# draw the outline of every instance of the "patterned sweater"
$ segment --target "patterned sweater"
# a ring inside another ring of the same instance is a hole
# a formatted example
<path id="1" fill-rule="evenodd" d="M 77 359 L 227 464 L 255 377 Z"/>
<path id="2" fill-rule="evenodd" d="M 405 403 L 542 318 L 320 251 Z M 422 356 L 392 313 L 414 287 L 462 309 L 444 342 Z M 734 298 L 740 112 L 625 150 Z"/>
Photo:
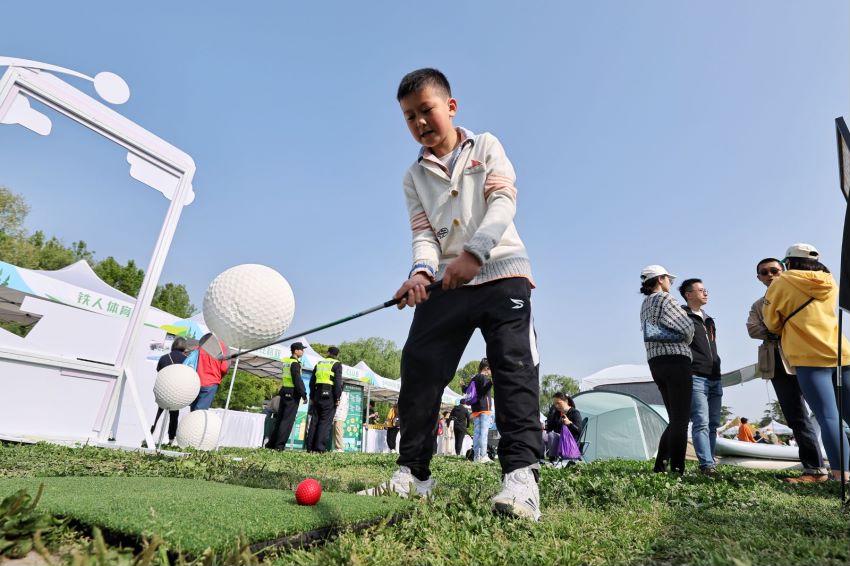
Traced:
<path id="1" fill-rule="evenodd" d="M 509 277 L 525 277 L 533 283 L 528 255 L 513 222 L 516 206 L 515 172 L 498 139 L 490 133 L 476 134 L 462 128 L 456 128 L 461 138 L 451 171 L 425 147 L 418 159 L 408 170 L 404 179 L 404 190 L 413 238 L 413 267 L 410 274 L 421 272 L 432 278 L 439 278 L 447 265 L 465 250 L 481 261 L 482 268 L 470 284 L 474 285 Z"/>
<path id="2" fill-rule="evenodd" d="M 694 333 L 693 322 L 679 304 L 669 293 L 661 291 L 650 295 L 645 298 L 642 305 L 640 315 L 642 328 L 646 319 L 656 323 L 660 320 L 664 326 L 681 331 L 686 336 L 682 342 L 673 343 L 645 342 L 648 359 L 666 355 L 682 355 L 692 360 L 692 354 L 690 346 Z"/>

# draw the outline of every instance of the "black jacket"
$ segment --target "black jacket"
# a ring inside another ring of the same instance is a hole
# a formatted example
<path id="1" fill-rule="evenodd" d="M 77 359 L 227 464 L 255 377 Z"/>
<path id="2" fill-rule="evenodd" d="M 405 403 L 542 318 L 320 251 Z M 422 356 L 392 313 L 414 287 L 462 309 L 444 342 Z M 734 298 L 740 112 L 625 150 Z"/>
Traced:
<path id="1" fill-rule="evenodd" d="M 162 356 L 158 361 L 157 367 L 157 371 L 174 364 L 182 364 L 187 356 L 183 352 L 174 350 Z"/>
<path id="2" fill-rule="evenodd" d="M 583 418 L 580 412 L 576 408 L 570 407 L 566 414 L 571 423 L 568 428 L 577 442 L 582 432 L 582 422 Z M 546 421 L 545 430 L 549 432 L 554 432 L 561 433 L 563 425 L 561 421 L 561 413 L 553 404 L 549 410 Z"/>
<path id="3" fill-rule="evenodd" d="M 476 386 L 477 401 L 470 406 L 473 413 L 483 411 L 493 411 L 493 405 L 491 392 L 492 388 L 492 380 L 479 372 L 472 379 Z M 468 386 L 468 385 L 461 388 L 465 394 Z"/>
<path id="4" fill-rule="evenodd" d="M 452 410 L 448 419 L 452 421 L 455 429 L 460 429 L 467 430 L 470 420 L 470 414 L 468 409 L 463 405 L 456 405 Z"/>
<path id="5" fill-rule="evenodd" d="M 716 338 L 716 326 L 713 318 L 703 311 L 704 319 L 692 311 L 686 304 L 683 308 L 694 323 L 694 336 L 690 346 L 693 359 L 691 365 L 691 371 L 695 375 L 715 380 L 720 378 L 721 374 L 720 367 L 720 359 L 717 351 Z"/>

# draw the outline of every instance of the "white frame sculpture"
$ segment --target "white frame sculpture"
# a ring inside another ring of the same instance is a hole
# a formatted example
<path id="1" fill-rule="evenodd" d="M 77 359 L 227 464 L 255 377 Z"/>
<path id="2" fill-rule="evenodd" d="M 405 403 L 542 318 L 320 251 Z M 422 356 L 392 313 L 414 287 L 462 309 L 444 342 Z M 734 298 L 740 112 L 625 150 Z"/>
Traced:
<path id="1" fill-rule="evenodd" d="M 60 72 L 92 81 L 98 94 L 109 103 L 120 104 L 129 99 L 129 89 L 123 79 L 111 73 L 101 73 L 92 78 L 75 71 L 34 61 L 0 56 L 0 65 L 9 67 L 0 80 L 0 124 L 18 124 L 41 135 L 50 135 L 51 119 L 30 107 L 29 100 L 35 100 L 97 133 L 127 150 L 131 177 L 161 192 L 171 201 L 156 243 L 116 359 L 111 365 L 91 362 L 0 346 L 0 358 L 54 367 L 70 372 L 82 372 L 96 376 L 111 376 L 122 386 L 122 378 L 131 395 L 149 447 L 154 446 L 141 405 L 129 361 L 161 274 L 183 207 L 193 201 L 192 181 L 196 168 L 191 157 L 100 102 L 46 71 Z M 107 414 L 108 422 L 114 421 L 121 388 L 113 388 Z M 112 426 L 104 426 L 97 437 L 99 441 L 106 441 Z"/>

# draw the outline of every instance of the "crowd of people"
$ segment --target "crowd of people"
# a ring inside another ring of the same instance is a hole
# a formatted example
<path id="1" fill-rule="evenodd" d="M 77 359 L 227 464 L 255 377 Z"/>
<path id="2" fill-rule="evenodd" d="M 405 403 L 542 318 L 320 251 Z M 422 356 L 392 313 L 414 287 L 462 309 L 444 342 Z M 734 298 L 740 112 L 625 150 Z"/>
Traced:
<path id="1" fill-rule="evenodd" d="M 845 419 L 850 418 L 848 343 L 842 335 L 842 360 L 838 363 L 838 327 L 836 313 L 838 287 L 828 268 L 821 263 L 819 251 L 810 244 L 801 243 L 790 246 L 782 260 L 770 257 L 756 263 L 756 277 L 767 287 L 766 294 L 752 304 L 746 324 L 750 337 L 761 341 L 758 352 L 758 367 L 763 377 L 771 381 L 781 408 L 796 441 L 803 470 L 802 476 L 785 478 L 790 483 L 816 483 L 847 476 L 850 451 L 846 435 L 840 433 L 836 389 L 837 366 L 842 368 L 842 401 Z M 688 423 L 692 423 L 692 438 L 701 473 L 710 476 L 717 475 L 715 448 L 721 408 L 720 358 L 717 353 L 717 330 L 714 320 L 702 309 L 708 302 L 708 292 L 700 279 L 685 279 L 678 289 L 686 305 L 680 305 L 670 292 L 676 277 L 660 265 L 650 265 L 641 271 L 641 292 L 645 295 L 640 314 L 647 355 L 652 376 L 659 389 L 669 416 L 669 423 L 660 440 L 654 470 L 684 473 Z M 830 468 L 825 468 L 816 431 L 806 408 L 807 403 L 819 425 Z M 739 439 L 755 443 L 755 435 L 746 419 L 741 419 Z M 843 460 L 838 456 L 843 447 Z"/>

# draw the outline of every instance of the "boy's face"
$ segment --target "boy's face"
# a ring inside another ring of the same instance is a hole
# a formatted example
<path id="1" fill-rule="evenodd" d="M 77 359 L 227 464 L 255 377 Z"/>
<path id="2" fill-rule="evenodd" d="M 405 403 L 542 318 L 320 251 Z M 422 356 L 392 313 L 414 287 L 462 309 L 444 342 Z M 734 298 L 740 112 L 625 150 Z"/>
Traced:
<path id="1" fill-rule="evenodd" d="M 410 131 L 415 140 L 422 145 L 430 149 L 437 157 L 441 157 L 452 151 L 457 141 L 457 136 L 452 122 L 457 110 L 457 103 L 455 99 L 449 97 L 441 90 L 429 85 L 424 88 L 408 95 L 401 99 L 400 106 Z"/>

